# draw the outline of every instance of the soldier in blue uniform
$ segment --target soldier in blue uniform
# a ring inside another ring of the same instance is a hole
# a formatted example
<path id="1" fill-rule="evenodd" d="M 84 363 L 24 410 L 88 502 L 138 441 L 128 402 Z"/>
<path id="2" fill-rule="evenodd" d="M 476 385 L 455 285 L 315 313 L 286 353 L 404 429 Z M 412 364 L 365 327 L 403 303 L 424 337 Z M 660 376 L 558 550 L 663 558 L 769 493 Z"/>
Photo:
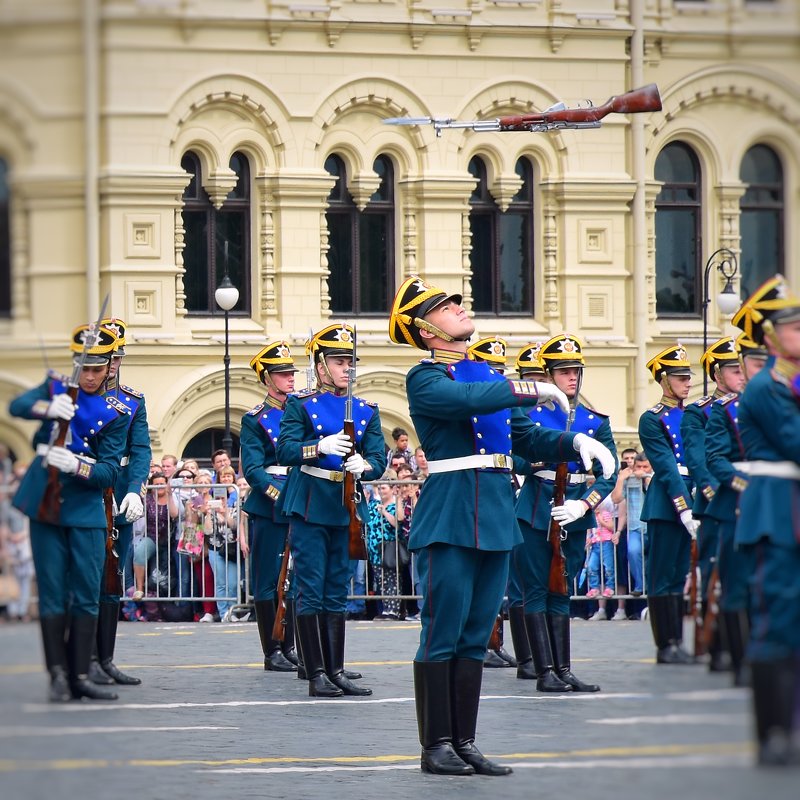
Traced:
<path id="1" fill-rule="evenodd" d="M 680 433 L 684 402 L 691 388 L 691 366 L 684 348 L 679 344 L 664 349 L 648 361 L 647 367 L 662 390 L 661 402 L 641 414 L 638 430 L 640 442 L 654 472 L 643 503 L 641 519 L 647 522 L 650 542 L 647 564 L 648 613 L 657 650 L 657 663 L 687 664 L 695 662 L 682 646 L 683 634 L 684 586 L 689 567 L 691 542 L 696 536 L 697 522 L 693 517 L 691 509 L 693 484 L 685 461 L 684 448 Z"/>
<path id="2" fill-rule="evenodd" d="M 425 481 L 412 519 L 409 546 L 415 552 L 423 595 L 420 643 L 414 661 L 414 687 L 421 748 L 422 771 L 448 775 L 505 775 L 512 771 L 485 758 L 474 744 L 485 649 L 506 588 L 510 550 L 521 539 L 514 515 L 514 492 L 511 479 L 512 448 L 529 461 L 571 459 L 577 449 L 584 460 L 600 458 L 611 475 L 615 461 L 606 448 L 588 437 L 535 427 L 519 409 L 552 400 L 567 408 L 567 398 L 554 385 L 508 380 L 486 363 L 467 360 L 465 354 L 474 326 L 457 295 L 450 295 L 413 275 L 402 283 L 393 303 L 389 332 L 392 341 L 429 351 L 431 355 L 409 370 L 406 381 L 410 414 L 428 461 L 429 476 Z"/>
<path id="3" fill-rule="evenodd" d="M 113 487 L 124 450 L 127 427 L 126 416 L 104 397 L 105 383 L 116 339 L 114 331 L 99 329 L 99 341 L 88 340 L 88 353 L 83 353 L 89 326 L 82 326 L 75 330 L 70 348 L 77 358 L 74 374 L 79 387 L 75 403 L 69 398 L 68 379 L 51 372 L 42 384 L 15 398 L 10 405 L 11 416 L 43 421 L 33 440 L 37 453 L 12 501 L 15 507 L 30 518 L 30 533 L 39 594 L 39 611 L 46 666 L 50 676 L 50 700 L 61 703 L 71 698 L 116 699 L 116 694 L 93 684 L 87 676 L 96 633 L 100 582 L 105 555 L 106 516 L 102 492 Z M 46 521 L 46 509 L 41 508 L 48 482 L 49 466 L 57 470 L 61 496 L 54 498 L 56 523 Z M 60 421 L 69 421 L 64 447 L 53 446 Z M 85 356 L 82 369 L 78 371 L 80 356 Z"/>
<path id="4" fill-rule="evenodd" d="M 507 587 L 509 624 L 517 666 L 517 679 L 536 680 L 537 676 L 525 622 L 524 593 L 515 555 L 524 545 L 520 544 L 513 550 L 509 562 L 509 578 Z M 521 380 L 544 382 L 549 382 L 550 379 L 539 356 L 543 342 L 531 342 L 521 349 L 515 361 L 515 367 Z M 534 465 L 518 456 L 514 456 L 514 479 L 517 496 L 521 488 L 520 476 L 525 480 L 533 473 Z M 543 468 L 544 464 L 536 464 L 535 468 Z"/>
<path id="5" fill-rule="evenodd" d="M 793 296 L 782 276 L 777 276 L 759 287 L 744 304 L 744 309 L 736 315 L 737 322 L 756 343 L 765 345 L 770 357 L 763 369 L 751 379 L 739 400 L 738 423 L 747 461 L 736 466 L 747 475 L 748 484 L 741 495 L 734 543 L 748 554 L 755 565 L 750 584 L 752 629 L 747 651 L 751 672 L 759 764 L 766 766 L 800 765 L 800 608 L 800 413 L 800 297 Z"/>
<path id="6" fill-rule="evenodd" d="M 717 558 L 720 592 L 718 603 L 720 624 L 734 670 L 734 686 L 746 686 L 748 681 L 744 658 L 749 629 L 748 611 L 749 599 L 747 584 L 754 567 L 745 549 L 733 546 L 740 492 L 747 486 L 746 475 L 733 465 L 746 459 L 738 423 L 740 390 L 726 394 L 713 403 L 705 431 L 705 440 L 708 470 L 717 482 L 717 489 L 706 510 L 707 517 L 717 521 L 719 533 L 719 545 Z M 768 355 L 766 350 L 743 333 L 735 340 L 745 384 L 763 368 Z"/>
<path id="7" fill-rule="evenodd" d="M 507 355 L 507 343 L 504 339 L 497 337 L 484 337 L 469 345 L 466 352 L 467 358 L 474 361 L 482 361 L 488 363 L 500 374 L 505 374 Z M 517 667 L 517 661 L 504 649 L 503 616 L 500 612 L 495 623 L 489 645 L 484 658 L 484 667 L 499 668 Z M 495 637 L 497 631 L 496 649 L 492 649 L 492 641 Z"/>
<path id="8" fill-rule="evenodd" d="M 697 536 L 698 563 L 701 579 L 698 589 L 702 598 L 702 613 L 705 618 L 709 582 L 719 545 L 718 521 L 711 515 L 707 514 L 707 506 L 714 496 L 718 483 L 707 466 L 705 436 L 705 429 L 714 401 L 732 392 L 740 392 L 743 385 L 743 377 L 738 355 L 733 337 L 723 337 L 711 345 L 702 356 L 701 365 L 710 380 L 715 383 L 714 392 L 686 406 L 680 424 L 680 433 L 684 446 L 685 462 L 695 487 L 695 494 L 692 509 L 693 518 L 700 523 Z M 718 626 L 709 650 L 709 667 L 711 671 L 722 671 L 726 670 Z"/>
<path id="9" fill-rule="evenodd" d="M 556 464 L 531 465 L 517 500 L 516 513 L 524 542 L 515 549 L 513 557 L 523 589 L 524 619 L 537 679 L 537 690 L 545 692 L 597 692 L 601 687 L 580 681 L 571 671 L 570 638 L 569 591 L 585 560 L 586 531 L 595 525 L 593 510 L 609 495 L 616 483 L 616 452 L 608 416 L 581 403 L 578 394 L 585 363 L 581 343 L 571 334 L 561 334 L 553 337 L 542 345 L 539 356 L 552 381 L 567 397 L 575 407 L 575 417 L 570 431 L 601 443 L 613 456 L 615 469 L 604 477 L 601 465 L 594 465 L 595 483 L 587 487 L 587 473 L 582 463 L 576 460 L 569 461 L 564 505 L 552 509 Z M 553 553 L 548 538 L 551 514 L 562 527 L 562 548 L 566 563 L 568 593 L 563 595 L 550 592 L 547 586 Z M 562 409 L 538 406 L 527 413 L 535 425 L 558 431 L 566 431 L 567 415 Z"/>
<path id="10" fill-rule="evenodd" d="M 282 512 L 290 518 L 290 544 L 294 563 L 297 634 L 311 696 L 370 695 L 372 690 L 355 684 L 344 674 L 345 612 L 350 566 L 348 544 L 348 512 L 344 505 L 342 486 L 345 470 L 358 479 L 366 473 L 377 478 L 383 473 L 386 455 L 377 404 L 353 396 L 354 444 L 343 431 L 348 375 L 353 363 L 355 332 L 350 325 L 333 324 L 312 335 L 307 347 L 314 359 L 319 390 L 301 397 L 290 396 L 285 407 L 277 449 L 278 463 L 296 468 L 291 470 L 282 498 Z M 368 518 L 364 503 L 361 519 Z M 355 444 L 355 452 L 347 456 Z"/>
<path id="11" fill-rule="evenodd" d="M 132 542 L 132 524 L 144 514 L 143 500 L 150 467 L 151 455 L 150 438 L 144 396 L 141 392 L 121 384 L 119 372 L 122 360 L 126 354 L 126 326 L 123 320 L 116 318 L 105 318 L 100 324 L 117 335 L 106 386 L 107 402 L 113 405 L 125 415 L 128 426 L 125 448 L 113 493 L 114 501 L 119 509 L 114 521 L 118 536 L 115 547 L 121 568 L 126 562 Z M 113 662 L 119 612 L 120 594 L 108 592 L 101 581 L 101 588 L 95 652 L 92 656 L 89 673 L 90 680 L 101 685 L 140 685 L 141 679 L 123 673 Z"/>
<path id="12" fill-rule="evenodd" d="M 240 438 L 242 471 L 251 488 L 243 507 L 248 516 L 252 540 L 251 571 L 255 611 L 266 670 L 284 672 L 296 671 L 297 666 L 284 655 L 283 648 L 291 655 L 294 630 L 291 601 L 287 599 L 283 644 L 272 636 L 276 612 L 276 593 L 283 553 L 288 544 L 288 519 L 281 514 L 277 504 L 286 483 L 289 468 L 279 465 L 276 448 L 287 398 L 294 390 L 296 368 L 287 342 L 277 341 L 266 345 L 249 363 L 268 391 L 264 400 L 242 417 Z"/>

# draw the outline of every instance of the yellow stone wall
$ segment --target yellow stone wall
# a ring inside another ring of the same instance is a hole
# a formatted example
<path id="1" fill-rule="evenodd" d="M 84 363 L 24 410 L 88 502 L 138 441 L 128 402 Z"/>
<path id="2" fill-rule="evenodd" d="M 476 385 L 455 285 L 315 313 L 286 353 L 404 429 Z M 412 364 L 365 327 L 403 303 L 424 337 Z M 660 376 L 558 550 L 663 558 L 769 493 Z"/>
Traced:
<path id="1" fill-rule="evenodd" d="M 800 12 L 795 0 L 690 2 L 678 0 L 399 0 L 294 2 L 285 0 L 7 0 L 0 5 L 0 154 L 12 167 L 13 318 L 0 321 L 0 436 L 25 458 L 32 426 L 7 416 L 8 400 L 41 380 L 45 364 L 68 372 L 67 337 L 74 326 L 97 312 L 100 298 L 110 292 L 112 311 L 130 325 L 123 381 L 146 391 L 155 454 L 180 451 L 194 434 L 223 424 L 223 319 L 187 317 L 182 293 L 180 198 L 188 178 L 179 165 L 187 148 L 200 154 L 210 197 L 222 203 L 231 186 L 230 154 L 244 150 L 252 167 L 252 317 L 231 320 L 231 400 L 233 428 L 262 394 L 247 361 L 268 340 L 283 337 L 300 347 L 308 331 L 329 319 L 323 211 L 332 180 L 323 169 L 326 156 L 336 151 L 346 160 L 352 196 L 363 205 L 376 186 L 371 166 L 377 154 L 388 154 L 396 165 L 396 282 L 414 271 L 471 302 L 468 260 L 469 159 L 479 153 L 488 162 L 490 190 L 502 208 L 516 191 L 514 164 L 524 154 L 535 164 L 535 313 L 533 318 L 477 318 L 478 334 L 506 336 L 514 356 L 523 343 L 568 329 L 586 341 L 585 400 L 610 415 L 621 446 L 633 442 L 639 413 L 660 394 L 643 367 L 649 355 L 680 337 L 697 363 L 702 339 L 702 322 L 655 319 L 654 162 L 660 149 L 675 138 L 691 143 L 701 157 L 704 191 L 704 256 L 723 245 L 738 250 L 739 163 L 750 145 L 767 142 L 783 160 L 786 188 L 787 277 L 800 289 L 798 258 L 800 119 Z M 665 107 L 659 114 L 608 117 L 600 130 L 505 134 L 388 127 L 380 120 L 399 115 L 486 118 L 607 97 L 652 81 L 659 85 Z M 404 372 L 422 354 L 389 343 L 385 319 L 357 319 L 361 338 L 359 392 L 380 403 L 384 428 L 410 424 L 403 388 Z M 732 331 L 711 300 L 709 338 Z"/>

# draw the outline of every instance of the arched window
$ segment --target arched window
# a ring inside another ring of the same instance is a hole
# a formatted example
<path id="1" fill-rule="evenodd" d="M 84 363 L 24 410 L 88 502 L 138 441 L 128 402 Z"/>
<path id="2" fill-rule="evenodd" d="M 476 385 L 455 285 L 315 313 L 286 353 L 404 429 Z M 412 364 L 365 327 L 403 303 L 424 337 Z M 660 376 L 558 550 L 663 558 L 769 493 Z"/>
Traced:
<path id="1" fill-rule="evenodd" d="M 185 232 L 184 266 L 186 270 L 184 285 L 186 296 L 186 307 L 189 314 L 206 316 L 224 313 L 215 303 L 214 294 L 227 269 L 230 279 L 239 291 L 239 299 L 231 314 L 248 315 L 250 310 L 250 172 L 247 158 L 239 152 L 232 154 L 229 165 L 239 179 L 219 211 L 214 208 L 202 184 L 201 161 L 194 152 L 187 152 L 182 158 L 181 167 L 193 176 L 183 195 L 183 220 Z M 225 255 L 227 241 L 227 265 Z"/>
<path id="2" fill-rule="evenodd" d="M 533 308 L 533 178 L 531 164 L 525 159 L 518 159 L 514 170 L 522 180 L 522 185 L 505 212 L 501 212 L 488 188 L 486 167 L 482 159 L 476 156 L 469 161 L 468 170 L 478 181 L 470 199 L 470 210 L 472 290 L 474 311 L 479 314 L 508 315 L 532 314 Z"/>
<path id="3" fill-rule="evenodd" d="M 740 264 L 742 295 L 745 299 L 762 283 L 776 274 L 784 272 L 784 185 L 782 165 L 775 151 L 765 145 L 755 145 L 746 152 L 742 160 L 739 179 L 748 186 L 740 201 L 740 225 L 741 245 Z"/>
<path id="4" fill-rule="evenodd" d="M 380 185 L 371 197 L 364 211 L 359 211 L 348 190 L 345 164 L 338 155 L 332 154 L 326 160 L 324 169 L 338 180 L 329 195 L 326 219 L 329 235 L 328 265 L 330 270 L 329 285 L 332 312 L 336 314 L 385 314 L 390 307 L 394 292 L 394 172 L 391 160 L 382 154 L 374 161 L 373 170 L 380 178 Z"/>
<path id="5" fill-rule="evenodd" d="M 9 206 L 10 194 L 8 182 L 8 166 L 6 160 L 0 159 L 0 317 L 11 317 L 11 252 L 10 229 L 10 215 Z"/>
<path id="6" fill-rule="evenodd" d="M 217 449 L 223 449 L 223 443 L 225 432 L 223 428 L 207 428 L 194 436 L 182 450 L 181 457 L 184 460 L 193 458 L 198 461 L 198 466 L 202 469 L 208 469 L 213 471 L 211 456 Z M 240 467 L 237 456 L 240 450 L 239 435 L 231 430 L 232 447 L 231 458 L 235 470 Z"/>
<path id="7" fill-rule="evenodd" d="M 656 308 L 658 316 L 700 316 L 702 299 L 701 264 L 701 177 L 698 159 L 692 149 L 684 143 L 676 142 L 667 145 L 658 155 L 655 165 L 655 178 L 664 183 L 656 199 L 655 227 L 656 235 Z"/>

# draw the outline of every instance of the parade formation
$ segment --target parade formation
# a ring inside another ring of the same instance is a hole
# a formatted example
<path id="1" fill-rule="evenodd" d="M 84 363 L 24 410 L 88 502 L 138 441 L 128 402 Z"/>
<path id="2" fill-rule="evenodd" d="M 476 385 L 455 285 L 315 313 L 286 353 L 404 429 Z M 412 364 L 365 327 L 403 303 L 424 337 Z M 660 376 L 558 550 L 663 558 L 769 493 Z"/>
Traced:
<path id="1" fill-rule="evenodd" d="M 412 673 L 423 772 L 444 775 L 506 775 L 512 770 L 483 756 L 476 743 L 483 668 L 495 624 L 506 597 L 518 679 L 531 680 L 539 692 L 599 692 L 600 686 L 578 679 L 571 667 L 569 602 L 595 512 L 616 484 L 618 464 L 610 419 L 579 397 L 586 362 L 582 342 L 567 332 L 522 347 L 515 363 L 519 376 L 506 376 L 507 342 L 493 338 L 469 344 L 475 328 L 459 297 L 412 275 L 397 290 L 389 320 L 390 340 L 425 352 L 405 379 L 410 416 L 427 462 L 428 477 L 420 488 L 408 542 L 419 578 L 421 631 Z M 685 588 L 695 557 L 701 574 L 699 585 L 710 669 L 719 671 L 728 652 L 736 686 L 751 686 L 759 765 L 800 765 L 797 700 L 800 683 L 800 605 L 796 596 L 800 566 L 800 302 L 780 275 L 755 290 L 733 318 L 742 335 L 722 338 L 708 347 L 701 364 L 715 392 L 685 407 L 694 373 L 680 342 L 661 350 L 646 364 L 663 397 L 639 418 L 640 441 L 654 472 L 640 516 L 649 523 L 646 598 L 658 665 L 696 665 L 702 660 L 684 644 Z M 250 362 L 267 396 L 242 418 L 241 470 L 252 488 L 243 507 L 249 518 L 253 603 L 266 671 L 298 672 L 311 697 L 369 696 L 360 674 L 345 669 L 345 613 L 351 569 L 350 514 L 367 519 L 358 481 L 381 478 L 387 463 L 378 407 L 355 394 L 357 332 L 342 322 L 312 333 L 307 343 L 308 387 L 295 392 L 296 363 L 286 341 L 268 342 Z M 42 384 L 12 400 L 12 415 L 42 421 L 34 441 L 37 454 L 12 502 L 28 517 L 39 588 L 40 626 L 51 702 L 115 699 L 111 684 L 140 684 L 113 662 L 120 597 L 120 568 L 131 545 L 131 524 L 144 513 L 143 497 L 151 457 L 144 396 L 119 381 L 126 342 L 124 321 L 108 317 L 76 329 L 69 344 L 75 366 L 71 377 L 49 373 Z M 343 493 L 347 473 L 356 488 Z"/>

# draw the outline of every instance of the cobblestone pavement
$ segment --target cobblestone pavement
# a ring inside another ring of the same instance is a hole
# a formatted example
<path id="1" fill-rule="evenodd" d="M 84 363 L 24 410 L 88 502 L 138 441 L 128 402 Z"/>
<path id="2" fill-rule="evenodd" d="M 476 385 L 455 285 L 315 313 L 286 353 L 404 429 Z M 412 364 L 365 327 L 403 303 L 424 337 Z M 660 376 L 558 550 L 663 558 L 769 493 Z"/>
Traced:
<path id="1" fill-rule="evenodd" d="M 531 682 L 517 680 L 513 669 L 485 670 L 477 742 L 484 752 L 515 768 L 509 777 L 443 778 L 421 774 L 410 666 L 418 638 L 418 622 L 348 622 L 347 633 L 348 665 L 361 671 L 374 696 L 315 701 L 307 696 L 307 684 L 290 675 L 263 672 L 255 624 L 193 624 L 121 623 L 116 663 L 144 680 L 141 687 L 121 687 L 118 703 L 80 702 L 58 705 L 45 703 L 46 679 L 42 669 L 37 625 L 0 626 L 0 796 L 6 800 L 124 798 L 128 800 L 211 800 L 257 798 L 415 798 L 436 792 L 437 800 L 491 797 L 677 800 L 700 798 L 796 800 L 800 774 L 754 769 L 748 694 L 731 688 L 728 674 L 710 674 L 704 666 L 655 666 L 648 625 L 640 622 L 573 622 L 573 669 L 579 677 L 601 683 L 603 691 L 595 695 L 557 696 L 538 694 Z"/>

